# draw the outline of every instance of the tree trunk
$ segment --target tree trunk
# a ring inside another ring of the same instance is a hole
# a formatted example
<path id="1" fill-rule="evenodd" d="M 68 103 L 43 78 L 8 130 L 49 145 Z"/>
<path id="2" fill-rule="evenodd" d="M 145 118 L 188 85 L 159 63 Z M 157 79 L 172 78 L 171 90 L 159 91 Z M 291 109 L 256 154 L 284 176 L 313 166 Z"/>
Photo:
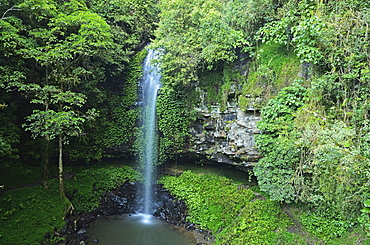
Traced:
<path id="1" fill-rule="evenodd" d="M 49 185 L 49 172 L 48 174 L 49 168 L 49 152 L 50 138 L 48 134 L 45 137 L 45 150 L 44 155 L 45 153 L 44 166 L 44 175 L 43 184 L 45 189 L 48 189 Z M 45 111 L 48 111 L 49 105 L 47 102 L 45 106 Z"/>
<path id="2" fill-rule="evenodd" d="M 48 189 L 49 187 L 49 172 L 48 174 L 49 168 L 49 146 L 50 140 L 48 135 L 46 135 L 45 138 L 45 152 L 44 159 L 44 173 L 43 184 L 45 189 Z"/>
<path id="3" fill-rule="evenodd" d="M 45 156 L 44 163 L 44 187 L 46 190 L 49 189 L 49 150 L 50 138 L 48 134 L 46 135 L 45 136 Z M 49 103 L 46 103 L 45 106 L 45 111 L 48 111 L 49 109 Z"/>
<path id="4" fill-rule="evenodd" d="M 65 198 L 64 188 L 63 171 L 62 153 L 62 135 L 59 135 L 59 182 L 60 194 L 62 198 Z"/>

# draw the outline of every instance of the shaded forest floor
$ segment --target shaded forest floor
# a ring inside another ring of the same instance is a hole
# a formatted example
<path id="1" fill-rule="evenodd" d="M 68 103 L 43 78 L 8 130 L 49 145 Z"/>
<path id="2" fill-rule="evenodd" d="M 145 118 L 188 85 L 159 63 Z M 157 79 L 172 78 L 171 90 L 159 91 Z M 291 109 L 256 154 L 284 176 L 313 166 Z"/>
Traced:
<path id="1" fill-rule="evenodd" d="M 27 244 L 38 243 L 44 239 L 56 243 L 61 239 L 55 234 L 66 224 L 63 220 L 65 204 L 59 201 L 57 178 L 52 178 L 50 182 L 50 190 L 45 190 L 40 183 L 41 175 L 41 168 L 34 166 L 15 165 L 4 169 L 0 172 L 1 185 L 5 184 L 5 189 L 0 191 L 0 244 Z M 94 193 L 93 189 L 94 183 L 108 183 L 107 188 L 112 186 L 111 179 L 119 178 L 122 174 L 115 169 L 122 169 L 125 160 L 121 160 L 102 164 L 83 166 L 68 166 L 67 171 L 71 170 L 77 175 L 78 182 L 67 184 L 71 190 L 76 191 L 74 186 L 81 186 L 82 192 L 75 197 L 80 198 L 73 201 L 82 208 L 87 204 L 83 201 L 92 203 L 97 205 L 99 200 L 98 193 Z M 360 227 L 354 227 L 350 230 L 342 237 L 323 240 L 306 231 L 304 226 L 300 223 L 300 216 L 304 210 L 300 208 L 289 206 L 282 206 L 281 211 L 288 215 L 292 222 L 292 224 L 287 231 L 298 236 L 299 240 L 282 241 L 277 244 L 336 244 L 340 245 L 355 244 L 370 244 L 370 241 Z M 184 164 L 179 163 L 159 167 L 158 175 L 168 175 L 179 176 L 185 171 L 189 169 L 194 172 L 201 174 L 220 176 L 230 179 L 242 188 L 249 188 L 256 189 L 256 180 L 245 171 L 238 170 L 234 167 L 221 165 Z M 133 166 L 127 160 L 127 164 Z"/>

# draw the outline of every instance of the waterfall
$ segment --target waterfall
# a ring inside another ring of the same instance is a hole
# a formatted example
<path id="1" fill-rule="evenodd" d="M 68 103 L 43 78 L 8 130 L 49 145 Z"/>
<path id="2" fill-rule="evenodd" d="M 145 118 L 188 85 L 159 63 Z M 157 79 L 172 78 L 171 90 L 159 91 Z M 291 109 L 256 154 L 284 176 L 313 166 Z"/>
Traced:
<path id="1" fill-rule="evenodd" d="M 142 134 L 140 162 L 141 166 L 143 169 L 143 174 L 144 182 L 142 191 L 144 196 L 143 199 L 143 214 L 150 214 L 153 210 L 153 184 L 155 180 L 155 168 L 157 161 L 157 145 L 156 122 L 156 103 L 157 93 L 160 87 L 160 75 L 157 67 L 152 64 L 152 60 L 157 58 L 158 52 L 149 49 L 147 56 L 144 62 L 143 71 L 143 77 L 141 83 L 141 92 L 142 114 Z"/>

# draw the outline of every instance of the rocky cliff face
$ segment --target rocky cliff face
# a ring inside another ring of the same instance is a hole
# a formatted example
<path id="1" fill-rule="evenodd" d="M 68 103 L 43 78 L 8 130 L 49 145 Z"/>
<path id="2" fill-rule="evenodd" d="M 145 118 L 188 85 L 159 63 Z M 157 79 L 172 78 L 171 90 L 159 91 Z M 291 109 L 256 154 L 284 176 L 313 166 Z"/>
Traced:
<path id="1" fill-rule="evenodd" d="M 197 120 L 192 123 L 190 127 L 190 131 L 192 135 L 190 150 L 199 155 L 205 156 L 209 159 L 222 163 L 251 167 L 259 158 L 259 154 L 255 144 L 255 135 L 260 133 L 257 127 L 257 122 L 261 120 L 259 111 L 251 107 L 248 110 L 244 111 L 237 107 L 235 102 L 229 102 L 226 110 L 221 112 L 219 106 L 213 106 L 208 108 L 204 105 L 195 108 L 198 112 Z"/>
<path id="2" fill-rule="evenodd" d="M 244 98 L 248 105 L 243 110 L 238 107 L 236 102 L 237 90 L 243 89 L 238 87 L 238 83 L 234 83 L 228 93 L 228 97 L 227 106 L 225 110 L 218 105 L 206 106 L 205 99 L 207 96 L 207 91 L 202 91 L 198 86 L 197 89 L 200 95 L 199 102 L 195 109 L 198 113 L 198 119 L 191 124 L 190 129 L 192 136 L 190 150 L 201 156 L 205 156 L 209 159 L 222 163 L 251 167 L 260 159 L 260 154 L 256 147 L 255 140 L 255 136 L 260 133 L 257 124 L 261 119 L 260 113 L 260 109 L 263 102 L 261 98 Z M 286 84 L 290 84 L 295 78 L 304 79 L 310 79 L 312 71 L 312 64 L 304 63 L 291 71 L 278 75 L 279 79 L 284 80 Z M 249 60 L 241 57 L 235 68 L 244 77 L 248 76 L 249 70 L 247 65 Z M 292 67 L 295 67 L 293 63 Z"/>

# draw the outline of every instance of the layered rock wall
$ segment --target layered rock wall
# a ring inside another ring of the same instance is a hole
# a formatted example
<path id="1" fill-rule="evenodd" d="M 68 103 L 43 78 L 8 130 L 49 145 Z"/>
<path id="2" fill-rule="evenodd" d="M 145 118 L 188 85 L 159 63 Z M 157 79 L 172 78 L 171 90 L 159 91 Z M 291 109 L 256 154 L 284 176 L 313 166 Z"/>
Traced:
<path id="1" fill-rule="evenodd" d="M 192 122 L 190 128 L 190 132 L 192 136 L 191 143 L 191 151 L 199 155 L 205 156 L 209 159 L 222 163 L 251 167 L 259 158 L 259 154 L 255 144 L 255 136 L 260 133 L 257 127 L 257 122 L 261 120 L 260 116 L 260 112 L 252 107 L 245 111 L 243 111 L 235 105 L 237 103 L 228 102 L 227 109 L 221 112 L 220 106 L 216 106 L 207 107 L 203 105 L 197 108 L 198 116 L 196 121 Z"/>

